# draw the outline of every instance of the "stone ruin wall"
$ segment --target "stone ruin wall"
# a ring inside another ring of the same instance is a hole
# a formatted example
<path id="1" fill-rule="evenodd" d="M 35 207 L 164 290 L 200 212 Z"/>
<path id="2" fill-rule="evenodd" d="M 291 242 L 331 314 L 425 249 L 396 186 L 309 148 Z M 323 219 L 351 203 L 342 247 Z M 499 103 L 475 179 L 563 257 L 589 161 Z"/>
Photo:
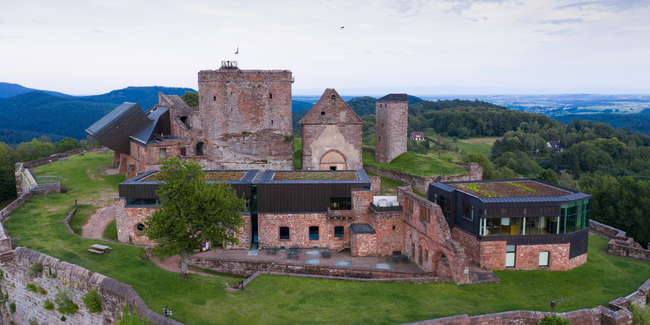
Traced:
<path id="1" fill-rule="evenodd" d="M 626 232 L 590 219 L 590 230 L 601 234 L 605 237 L 608 237 L 610 240 L 606 249 L 606 252 L 611 255 L 621 256 L 644 261 L 650 261 L 650 249 L 645 249 L 639 244 L 634 241 L 634 239 L 626 236 Z"/>
<path id="2" fill-rule="evenodd" d="M 350 170 L 363 169 L 362 154 L 362 125 L 354 125 L 338 124 L 322 125 L 304 124 L 302 127 L 302 170 L 319 170 L 322 158 L 328 153 L 333 151 L 343 156 L 346 163 L 346 169 Z"/>
<path id="3" fill-rule="evenodd" d="M 376 167 L 367 165 L 364 165 L 364 170 L 369 173 L 375 174 L 395 181 L 406 186 L 410 186 L 421 193 L 426 195 L 428 192 L 428 184 L 438 182 L 476 181 L 482 180 L 483 169 L 476 163 L 462 164 L 464 163 L 455 163 L 455 164 L 468 169 L 467 173 L 451 175 L 422 176 L 396 171 Z"/>

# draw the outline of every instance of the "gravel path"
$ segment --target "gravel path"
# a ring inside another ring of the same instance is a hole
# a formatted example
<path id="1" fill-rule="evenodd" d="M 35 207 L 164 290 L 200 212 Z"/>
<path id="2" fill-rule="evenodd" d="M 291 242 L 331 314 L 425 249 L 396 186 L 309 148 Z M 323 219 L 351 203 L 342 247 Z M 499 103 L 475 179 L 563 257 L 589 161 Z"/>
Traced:
<path id="1" fill-rule="evenodd" d="M 99 209 L 91 216 L 86 224 L 82 229 L 82 236 L 87 238 L 96 239 L 102 239 L 103 232 L 106 227 L 111 221 L 115 219 L 115 205 L 111 205 L 107 207 L 103 207 Z"/>

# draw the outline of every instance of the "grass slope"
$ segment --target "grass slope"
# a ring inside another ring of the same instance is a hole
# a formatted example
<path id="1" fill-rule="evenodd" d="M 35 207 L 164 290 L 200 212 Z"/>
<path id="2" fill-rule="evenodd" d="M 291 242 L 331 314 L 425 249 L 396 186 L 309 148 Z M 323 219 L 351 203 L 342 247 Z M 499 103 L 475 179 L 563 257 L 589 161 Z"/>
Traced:
<path id="1" fill-rule="evenodd" d="M 191 280 L 179 278 L 177 274 L 161 270 L 151 262 L 138 258 L 143 248 L 121 244 L 110 244 L 114 249 L 106 255 L 98 256 L 89 254 L 86 250 L 90 245 L 99 241 L 80 238 L 67 232 L 62 220 L 71 209 L 75 199 L 84 200 L 100 199 L 116 190 L 121 176 L 99 176 L 94 172 L 110 164 L 111 156 L 92 153 L 84 156 L 71 156 L 69 161 L 36 168 L 39 174 L 62 175 L 66 187 L 71 189 L 69 194 L 33 198 L 12 214 L 5 225 L 12 237 L 21 239 L 20 244 L 111 277 L 131 285 L 152 310 L 160 312 L 165 304 L 175 312 L 173 318 L 187 324 L 357 324 L 361 323 L 394 324 L 462 314 L 474 315 L 523 309 L 549 311 L 549 300 L 559 301 L 556 311 L 561 312 L 604 305 L 616 298 L 628 295 L 650 277 L 650 263 L 600 254 L 607 244 L 607 240 L 594 236 L 590 237 L 588 263 L 568 272 L 532 271 L 495 271 L 503 283 L 458 286 L 453 284 L 365 283 L 268 276 L 260 276 L 241 292 L 226 292 L 223 283 L 236 281 L 238 277 L 213 277 L 193 276 Z"/>
<path id="2" fill-rule="evenodd" d="M 402 154 L 394 159 L 388 164 L 384 164 L 375 162 L 375 154 L 367 151 L 363 151 L 363 164 L 391 170 L 425 176 L 444 175 L 450 175 L 462 173 L 466 173 L 468 171 L 464 168 L 433 156 L 419 154 L 412 152 L 407 152 Z"/>
<path id="3" fill-rule="evenodd" d="M 90 204 L 79 204 L 75 212 L 68 223 L 75 234 L 81 235 L 83 226 L 87 223 L 91 215 L 94 214 L 98 207 L 94 207 Z"/>
<path id="4" fill-rule="evenodd" d="M 118 239 L 118 237 L 116 225 L 116 220 L 112 220 L 114 221 L 109 222 L 104 230 L 102 234 L 102 238 L 110 240 L 114 240 Z"/>

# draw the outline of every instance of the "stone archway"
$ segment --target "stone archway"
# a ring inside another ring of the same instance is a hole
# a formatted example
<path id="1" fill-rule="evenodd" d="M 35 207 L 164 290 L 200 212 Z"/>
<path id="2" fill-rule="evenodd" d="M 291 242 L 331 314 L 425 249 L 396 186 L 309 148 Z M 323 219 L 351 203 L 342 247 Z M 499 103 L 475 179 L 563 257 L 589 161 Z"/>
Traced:
<path id="1" fill-rule="evenodd" d="M 320 160 L 320 170 L 343 170 L 347 169 L 347 162 L 346 157 L 342 153 L 337 150 L 331 150 L 326 152 Z"/>
<path id="2" fill-rule="evenodd" d="M 434 276 L 441 277 L 450 277 L 452 276 L 451 272 L 451 268 L 446 256 L 443 252 L 439 252 L 434 255 L 433 262 L 433 268 L 432 268 Z"/>

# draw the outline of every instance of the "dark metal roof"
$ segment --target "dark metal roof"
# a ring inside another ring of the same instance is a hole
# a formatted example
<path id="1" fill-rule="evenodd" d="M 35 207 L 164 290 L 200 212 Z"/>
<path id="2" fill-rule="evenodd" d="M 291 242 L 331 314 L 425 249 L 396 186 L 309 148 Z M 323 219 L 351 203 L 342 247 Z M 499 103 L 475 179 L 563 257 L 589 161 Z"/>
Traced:
<path id="1" fill-rule="evenodd" d="M 150 141 L 154 139 L 154 134 L 156 130 L 161 128 L 162 121 L 163 115 L 169 111 L 169 107 L 155 107 L 150 109 L 146 114 L 151 121 L 149 125 L 148 125 L 135 135 L 130 136 L 130 140 L 131 139 L 137 142 L 142 145 L 146 144 Z"/>
<path id="2" fill-rule="evenodd" d="M 101 143 L 116 152 L 121 153 L 130 154 L 130 142 L 129 137 L 137 133 L 149 125 L 151 121 L 137 103 L 131 103 L 125 102 L 95 123 L 86 129 L 86 133 L 96 139 Z"/>
<path id="3" fill-rule="evenodd" d="M 376 234 L 376 231 L 367 223 L 355 223 L 350 225 L 350 229 L 352 234 Z"/>
<path id="4" fill-rule="evenodd" d="M 375 102 L 399 102 L 408 101 L 407 96 L 407 94 L 389 94 L 385 96 L 376 100 Z"/>
<path id="5" fill-rule="evenodd" d="M 231 184 L 252 184 L 252 182 L 255 177 L 259 172 L 259 170 L 203 170 L 207 173 L 214 172 L 245 172 L 245 175 L 239 180 L 226 181 L 226 183 Z M 150 185 L 157 184 L 157 181 L 142 181 L 140 180 L 158 172 L 160 170 L 151 170 L 143 173 L 139 175 L 124 182 L 120 183 L 120 185 L 125 184 L 132 185 L 130 184 Z M 220 181 L 205 181 L 208 183 L 215 183 Z"/>

